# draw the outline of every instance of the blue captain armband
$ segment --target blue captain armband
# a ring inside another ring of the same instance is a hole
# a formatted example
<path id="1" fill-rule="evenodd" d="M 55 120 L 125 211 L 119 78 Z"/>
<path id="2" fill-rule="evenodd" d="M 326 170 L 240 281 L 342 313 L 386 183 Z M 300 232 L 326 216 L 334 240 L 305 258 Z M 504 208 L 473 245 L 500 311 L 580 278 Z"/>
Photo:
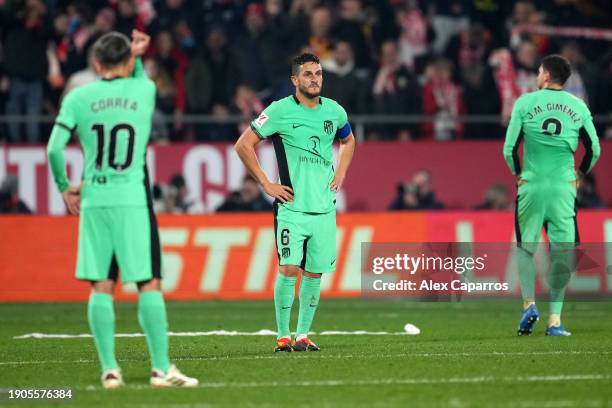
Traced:
<path id="1" fill-rule="evenodd" d="M 336 133 L 336 135 L 339 139 L 343 139 L 347 137 L 347 136 L 351 134 L 352 130 L 350 125 L 348 121 L 343 127 L 338 129 Z"/>

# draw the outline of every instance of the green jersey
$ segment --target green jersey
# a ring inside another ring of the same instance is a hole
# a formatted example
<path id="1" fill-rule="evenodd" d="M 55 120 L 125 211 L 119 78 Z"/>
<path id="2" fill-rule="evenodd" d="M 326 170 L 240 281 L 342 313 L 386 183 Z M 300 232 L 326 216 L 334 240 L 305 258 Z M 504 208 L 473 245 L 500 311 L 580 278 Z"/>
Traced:
<path id="1" fill-rule="evenodd" d="M 50 165 L 56 184 L 61 192 L 65 191 L 68 187 L 63 151 L 71 136 L 72 132 L 77 131 L 84 155 L 84 171 L 81 189 L 81 207 L 146 206 L 149 193 L 147 184 L 146 163 L 146 151 L 150 135 L 152 115 L 155 107 L 155 84 L 146 77 L 141 60 L 137 58 L 132 76 L 105 80 L 101 80 L 74 89 L 64 98 L 48 144 L 48 153 Z"/>
<path id="2" fill-rule="evenodd" d="M 276 154 L 281 184 L 291 187 L 294 193 L 294 200 L 281 205 L 292 211 L 311 213 L 325 213 L 335 210 L 335 193 L 330 187 L 334 174 L 332 145 L 335 138 L 344 138 L 350 134 L 350 127 L 345 110 L 336 102 L 328 98 L 320 97 L 320 104 L 313 109 L 300 104 L 296 96 L 288 96 L 269 105 L 251 124 L 252 130 L 263 139 L 272 139 Z"/>
<path id="3" fill-rule="evenodd" d="M 513 174 L 525 180 L 543 180 L 563 182 L 575 180 L 574 156 L 579 138 L 584 145 L 586 153 L 579 167 L 580 171 L 585 174 L 590 171 L 600 156 L 600 147 L 589 109 L 582 100 L 563 90 L 543 89 L 522 95 L 515 103 L 507 131 L 503 152 L 505 159 Z M 524 138 L 523 170 L 518 155 L 518 145 Z"/>

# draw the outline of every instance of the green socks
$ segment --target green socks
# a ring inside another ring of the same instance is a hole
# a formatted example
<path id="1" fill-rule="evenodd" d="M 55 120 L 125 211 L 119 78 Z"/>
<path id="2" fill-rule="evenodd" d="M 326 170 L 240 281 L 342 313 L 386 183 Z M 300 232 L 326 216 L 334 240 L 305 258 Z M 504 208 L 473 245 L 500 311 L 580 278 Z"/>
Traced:
<path id="1" fill-rule="evenodd" d="M 299 295 L 300 305 L 297 330 L 296 333 L 296 338 L 307 336 L 309 332 L 320 298 L 320 294 L 321 278 L 314 278 L 306 276 L 302 276 Z"/>
<path id="2" fill-rule="evenodd" d="M 551 315 L 561 315 L 564 299 L 565 289 L 568 285 L 575 270 L 575 261 L 574 244 L 556 243 L 551 246 L 550 258 L 551 260 L 550 270 L 548 271 L 547 282 L 549 286 L 550 294 L 550 311 Z"/>
<path id="3" fill-rule="evenodd" d="M 291 314 L 291 310 L 295 294 L 295 285 L 297 278 L 295 277 L 288 277 L 278 272 L 274 290 L 274 300 L 275 306 L 278 338 L 289 337 L 291 334 L 289 327 Z"/>
<path id="4" fill-rule="evenodd" d="M 523 300 L 535 300 L 535 283 L 536 273 L 534 261 L 532 253 L 522 248 L 518 248 L 516 253 L 517 257 L 517 264 L 519 272 L 520 286 Z"/>
<path id="5" fill-rule="evenodd" d="M 102 371 L 119 368 L 115 356 L 115 345 L 114 341 L 115 323 L 115 318 L 112 295 L 103 293 L 92 292 L 89 299 L 88 306 L 88 318 L 90 329 L 93 335 L 98 354 L 102 367 Z"/>
<path id="6" fill-rule="evenodd" d="M 162 293 L 158 291 L 146 291 L 140 293 L 138 303 L 138 320 L 145 334 L 151 358 L 152 368 L 167 372 L 170 365 L 169 358 L 169 352 L 167 327 L 168 328 L 165 304 Z"/>

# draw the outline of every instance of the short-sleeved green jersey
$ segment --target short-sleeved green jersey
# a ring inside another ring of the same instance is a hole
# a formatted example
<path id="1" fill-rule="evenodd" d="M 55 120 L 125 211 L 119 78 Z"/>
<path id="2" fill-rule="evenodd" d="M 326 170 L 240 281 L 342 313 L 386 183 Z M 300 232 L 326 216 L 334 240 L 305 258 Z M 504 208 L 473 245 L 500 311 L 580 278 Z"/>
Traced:
<path id="1" fill-rule="evenodd" d="M 574 156 L 579 138 L 584 145 L 586 153 L 579 167 L 581 173 L 588 173 L 592 168 L 600 156 L 600 146 L 589 109 L 582 100 L 563 90 L 543 89 L 522 95 L 515 103 L 507 131 L 503 152 L 505 160 L 513 173 L 528 181 L 533 179 L 565 182 L 575 180 Z M 521 140 L 524 140 L 523 169 L 517 152 Z"/>
<path id="2" fill-rule="evenodd" d="M 76 88 L 67 95 L 63 101 L 48 146 L 48 154 L 53 175 L 60 192 L 66 190 L 68 186 L 64 161 L 63 150 L 73 131 L 77 130 L 83 150 L 85 164 L 81 191 L 81 207 L 147 206 L 148 190 L 146 168 L 146 151 L 150 135 L 152 115 L 155 107 L 155 84 L 146 77 L 141 61 L 137 58 L 133 74 L 129 77 L 101 80 Z"/>
<path id="3" fill-rule="evenodd" d="M 332 145 L 335 138 L 347 137 L 345 130 L 349 128 L 346 112 L 338 103 L 328 98 L 320 97 L 320 104 L 314 108 L 309 108 L 299 103 L 297 97 L 293 95 L 274 102 L 267 107 L 258 118 L 252 121 L 250 128 L 263 139 L 271 139 L 275 148 L 281 184 L 291 187 L 294 193 L 294 200 L 281 205 L 292 211 L 311 213 L 325 213 L 335 210 L 335 193 L 330 187 L 334 174 Z"/>

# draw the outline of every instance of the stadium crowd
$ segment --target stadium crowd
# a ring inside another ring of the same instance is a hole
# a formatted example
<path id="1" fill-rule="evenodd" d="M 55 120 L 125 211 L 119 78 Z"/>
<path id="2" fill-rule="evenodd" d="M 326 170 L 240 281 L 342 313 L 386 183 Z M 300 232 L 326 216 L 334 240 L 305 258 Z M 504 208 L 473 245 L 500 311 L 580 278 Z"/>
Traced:
<path id="1" fill-rule="evenodd" d="M 390 140 L 439 140 L 501 138 L 514 100 L 521 94 L 534 89 L 540 56 L 556 51 L 572 61 L 574 72 L 566 88 L 586 101 L 594 115 L 612 113 L 612 50 L 611 43 L 599 37 L 597 27 L 612 27 L 610 4 L 604 0 L 555 0 L 532 2 L 524 0 L 336 0 L 0 0 L 0 115 L 56 115 L 61 99 L 70 89 L 96 79 L 89 52 L 96 39 L 113 29 L 128 34 L 135 28 L 149 32 L 154 42 L 145 59 L 146 70 L 158 87 L 154 141 L 233 141 L 243 127 L 271 101 L 291 93 L 288 65 L 291 56 L 306 49 L 320 56 L 325 70 L 324 95 L 339 101 L 351 114 L 386 115 L 432 115 L 430 122 L 367 126 L 365 139 Z M 6 120 L 0 123 L 0 138 L 10 143 L 46 143 L 49 127 L 31 119 L 23 123 Z M 587 39 L 521 31 L 526 27 L 538 27 L 542 25 L 592 27 Z M 233 123 L 195 124 L 184 115 L 205 114 L 221 120 L 233 116 L 242 118 L 238 127 Z M 499 122 L 461 123 L 458 116 L 465 115 L 500 115 Z M 599 133 L 612 138 L 612 125 L 599 124 Z"/>

